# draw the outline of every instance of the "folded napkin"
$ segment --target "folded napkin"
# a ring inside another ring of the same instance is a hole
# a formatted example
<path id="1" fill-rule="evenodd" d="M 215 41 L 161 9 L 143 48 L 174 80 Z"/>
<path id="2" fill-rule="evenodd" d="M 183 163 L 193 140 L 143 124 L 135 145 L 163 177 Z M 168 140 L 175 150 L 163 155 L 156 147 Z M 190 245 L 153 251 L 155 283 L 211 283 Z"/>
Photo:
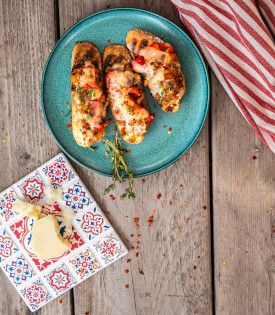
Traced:
<path id="1" fill-rule="evenodd" d="M 170 0 L 179 11 L 182 20 L 206 59 L 209 65 L 237 107 L 264 143 L 275 153 L 275 46 L 272 36 L 275 36 L 275 0 L 259 0 L 257 4 L 252 0 Z"/>

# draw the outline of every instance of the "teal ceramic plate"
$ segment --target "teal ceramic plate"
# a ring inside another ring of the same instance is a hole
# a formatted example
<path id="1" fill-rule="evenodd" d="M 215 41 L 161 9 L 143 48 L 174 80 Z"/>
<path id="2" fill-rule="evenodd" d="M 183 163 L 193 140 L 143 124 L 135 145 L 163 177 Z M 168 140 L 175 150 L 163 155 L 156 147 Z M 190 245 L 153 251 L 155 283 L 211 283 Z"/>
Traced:
<path id="1" fill-rule="evenodd" d="M 176 161 L 189 149 L 199 135 L 205 121 L 208 109 L 209 99 L 209 84 L 207 72 L 203 59 L 195 45 L 187 35 L 173 23 L 156 14 L 138 9 L 122 8 L 124 9 L 113 9 L 96 13 L 84 19 L 76 24 L 62 36 L 53 49 L 47 61 L 43 74 L 41 89 L 42 108 L 46 122 L 54 138 L 63 151 L 71 158 L 81 165 L 91 170 L 110 177 L 112 165 L 108 156 L 104 154 L 106 147 L 101 143 L 95 144 L 95 151 L 78 146 L 72 138 L 72 134 L 66 126 L 71 119 L 67 114 L 69 110 L 67 102 L 71 105 L 70 84 L 70 68 L 72 51 L 77 41 L 89 41 L 94 43 L 103 54 L 104 46 L 111 44 L 121 44 L 126 45 L 126 36 L 128 31 L 134 28 L 144 29 L 158 36 L 162 36 L 164 40 L 172 44 L 177 52 L 186 80 L 186 92 L 181 101 L 181 109 L 175 113 L 167 113 L 163 112 L 150 94 L 148 88 L 145 88 L 147 103 L 151 111 L 155 114 L 155 118 L 142 143 L 135 145 L 126 143 L 126 148 L 132 152 L 125 155 L 125 160 L 135 177 L 147 175 L 162 170 Z M 106 138 L 114 137 L 113 124 L 106 128 Z M 167 133 L 170 126 L 172 129 L 171 134 Z M 111 117 L 110 109 L 108 109 L 108 117 Z M 162 126 L 167 126 L 165 130 Z"/>

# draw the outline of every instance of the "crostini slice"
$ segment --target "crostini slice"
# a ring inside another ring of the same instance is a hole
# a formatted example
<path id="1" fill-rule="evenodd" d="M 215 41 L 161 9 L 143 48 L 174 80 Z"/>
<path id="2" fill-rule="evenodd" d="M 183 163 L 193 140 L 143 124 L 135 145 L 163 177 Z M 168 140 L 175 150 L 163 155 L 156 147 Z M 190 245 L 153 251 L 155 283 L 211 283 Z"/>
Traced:
<path id="1" fill-rule="evenodd" d="M 131 53 L 134 59 L 132 63 L 134 71 L 142 74 L 145 78 L 144 85 L 149 87 L 151 94 L 159 104 L 164 112 L 175 112 L 179 110 L 180 106 L 180 100 L 185 92 L 185 79 L 183 74 L 181 68 L 177 54 L 171 44 L 165 42 L 158 37 L 146 31 L 138 29 L 134 29 L 128 32 L 126 39 L 127 46 Z"/>
<path id="2" fill-rule="evenodd" d="M 122 137 L 127 142 L 134 144 L 142 142 L 145 134 L 155 115 L 151 114 L 147 106 L 140 74 L 134 73 L 131 64 L 132 58 L 130 53 L 127 48 L 121 45 L 110 45 L 104 48 L 103 62 L 106 75 L 106 86 L 108 95 L 108 99 L 112 112 L 117 124 Z"/>
<path id="3" fill-rule="evenodd" d="M 89 42 L 78 42 L 75 46 L 72 53 L 71 72 L 71 85 L 72 107 L 72 129 L 74 138 L 78 145 L 85 147 L 88 147 L 92 145 L 96 142 L 101 141 L 105 134 L 105 130 L 106 106 L 107 106 L 106 97 L 104 94 L 103 67 L 101 56 L 95 45 Z"/>

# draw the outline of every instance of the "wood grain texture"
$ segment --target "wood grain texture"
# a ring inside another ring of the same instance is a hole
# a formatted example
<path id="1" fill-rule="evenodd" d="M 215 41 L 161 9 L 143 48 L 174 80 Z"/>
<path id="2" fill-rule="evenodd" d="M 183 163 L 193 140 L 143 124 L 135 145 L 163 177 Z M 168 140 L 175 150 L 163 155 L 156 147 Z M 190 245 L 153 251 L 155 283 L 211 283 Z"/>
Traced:
<path id="1" fill-rule="evenodd" d="M 0 132 L 1 136 L 0 147 L 1 154 L 0 165 L 0 192 L 52 157 L 60 151 L 51 136 L 44 121 L 40 103 L 40 86 L 43 68 L 49 53 L 49 49 L 53 47 L 56 35 L 54 17 L 54 1 L 33 1 L 29 0 L 19 1 L 8 1 L 0 0 L 0 104 L 1 108 L 0 123 Z M 0 314 L 6 315 L 15 314 L 31 314 L 27 307 L 2 271 L 0 271 Z M 71 314 L 71 293 L 69 292 L 62 296 L 63 303 L 61 304 L 56 300 L 41 309 L 37 314 Z M 1 141 L 6 138 L 6 142 Z"/>
<path id="2" fill-rule="evenodd" d="M 182 158 L 172 166 L 156 174 L 144 178 L 145 182 L 140 179 L 135 179 L 134 189 L 137 198 L 133 201 L 117 199 L 113 201 L 108 197 L 103 197 L 102 191 L 111 183 L 110 179 L 90 172 L 73 163 L 78 173 L 101 207 L 106 212 L 114 227 L 130 251 L 129 255 L 86 281 L 74 289 L 74 298 L 75 314 L 118 314 L 124 315 L 139 314 L 212 314 L 211 265 L 209 198 L 209 171 L 208 122 L 204 128 L 197 141 L 191 149 L 188 156 Z M 87 1 L 59 0 L 60 28 L 61 35 L 70 27 L 79 20 L 95 12 L 109 8 L 118 7 L 135 7 L 157 12 L 182 27 L 177 11 L 169 1 Z M 135 227 L 134 222 L 134 217 L 139 217 L 141 228 Z M 147 221 L 152 214 L 154 222 L 149 228 Z M 117 189 L 114 194 L 119 197 L 123 190 Z M 163 197 L 157 199 L 159 192 Z M 159 209 L 153 215 L 151 211 Z M 131 259 L 131 263 L 127 263 L 127 259 Z M 142 243 L 137 246 L 137 240 Z M 128 275 L 123 270 L 129 270 Z M 206 211 L 201 207 L 207 206 Z M 127 283 L 129 288 L 124 288 Z M 171 207 L 168 201 L 172 201 Z"/>
<path id="3" fill-rule="evenodd" d="M 275 273 L 274 247 L 275 199 L 275 156 L 260 140 L 235 106 L 217 80 L 213 74 L 212 79 L 212 119 L 213 179 L 214 251 L 216 310 L 216 314 L 242 314 L 275 314 L 275 289 L 274 285 Z"/>

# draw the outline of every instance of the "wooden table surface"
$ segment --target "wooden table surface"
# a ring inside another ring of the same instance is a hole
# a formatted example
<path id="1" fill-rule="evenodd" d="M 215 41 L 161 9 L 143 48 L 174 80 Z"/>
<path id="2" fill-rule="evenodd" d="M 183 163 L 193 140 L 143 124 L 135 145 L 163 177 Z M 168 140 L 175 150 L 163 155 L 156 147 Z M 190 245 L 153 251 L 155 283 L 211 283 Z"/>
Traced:
<path id="1" fill-rule="evenodd" d="M 168 168 L 153 175 L 135 180 L 136 200 L 120 200 L 102 196 L 102 190 L 112 182 L 109 178 L 90 172 L 76 164 L 72 164 L 102 209 L 109 212 L 108 216 L 116 230 L 129 249 L 130 264 L 122 259 L 63 295 L 61 304 L 57 298 L 35 314 L 88 314 L 93 315 L 172 314 L 275 314 L 275 252 L 274 248 L 275 234 L 273 230 L 275 186 L 275 155 L 264 146 L 229 98 L 214 75 L 210 72 L 211 86 L 211 105 L 207 120 L 199 137 L 186 156 Z M 0 0 L 0 135 L 7 142 L 0 141 L 1 158 L 0 163 L 0 192 L 61 151 L 45 125 L 40 102 L 40 86 L 43 69 L 50 49 L 64 32 L 80 19 L 98 11 L 116 7 L 134 7 L 141 8 L 160 14 L 182 27 L 177 11 L 168 0 L 19 0 Z M 0 275 L 0 314 L 31 314 L 25 304 L 1 270 Z M 137 228 L 133 223 L 135 217 L 140 217 L 141 229 Z M 141 240 L 138 257 L 132 247 L 136 245 Z M 153 223 L 150 228 L 146 222 L 153 213 Z M 159 192 L 163 197 L 157 199 Z M 125 269 L 130 271 L 127 275 Z"/>

